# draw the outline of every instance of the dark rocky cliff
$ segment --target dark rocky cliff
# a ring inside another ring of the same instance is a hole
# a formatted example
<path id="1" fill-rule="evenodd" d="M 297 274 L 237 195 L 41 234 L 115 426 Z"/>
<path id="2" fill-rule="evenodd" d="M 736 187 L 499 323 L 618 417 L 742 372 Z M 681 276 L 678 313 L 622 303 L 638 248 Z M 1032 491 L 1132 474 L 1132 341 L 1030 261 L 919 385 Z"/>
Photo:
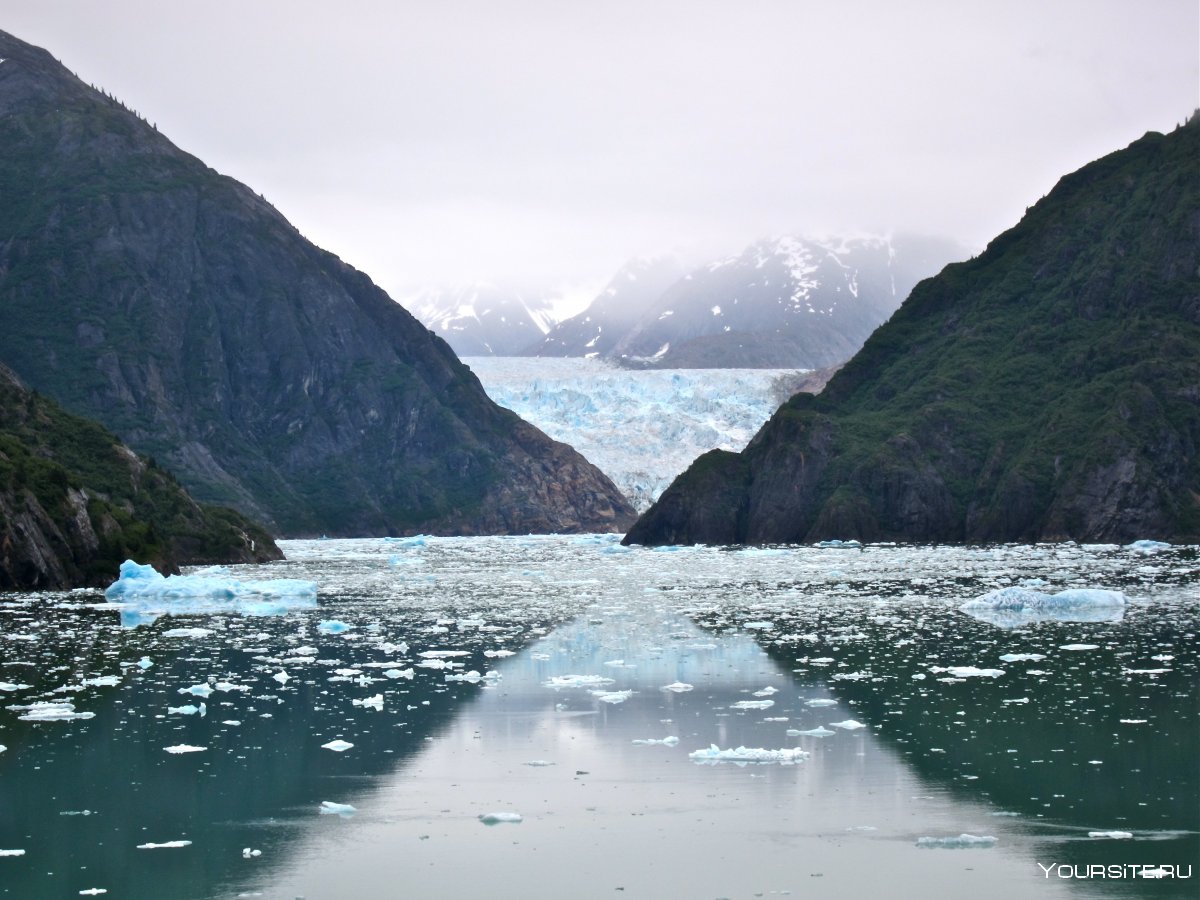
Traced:
<path id="1" fill-rule="evenodd" d="M 783 405 L 741 454 L 714 452 L 702 457 L 673 484 L 627 535 L 626 543 L 757 543 L 843 539 L 957 542 L 1058 540 L 1121 541 L 1144 538 L 1200 542 L 1200 119 L 1164 135 L 1153 133 L 1065 178 L 1012 229 L 995 239 L 981 256 L 924 281 L 819 395 L 799 394 Z"/>
<path id="2" fill-rule="evenodd" d="M 139 117 L 81 83 L 47 53 L 0 32 L 0 296 L 0 355 L 22 378 L 75 412 L 100 420 L 138 451 L 157 457 L 198 499 L 232 505 L 285 535 L 363 535 L 413 532 L 460 533 L 625 530 L 635 512 L 606 477 L 579 456 L 489 401 L 477 381 L 448 348 L 363 275 L 307 241 L 264 199 L 180 150 Z"/>
<path id="3" fill-rule="evenodd" d="M 180 565 L 269 561 L 283 556 L 267 532 L 232 510 L 198 505 L 171 476 L 151 461 L 138 456 L 99 425 L 64 412 L 55 402 L 30 392 L 6 367 L 0 365 L 0 590 L 54 589 L 88 585 L 107 585 L 117 578 L 119 564 L 128 557 L 153 564 L 162 571 L 177 571 Z"/>

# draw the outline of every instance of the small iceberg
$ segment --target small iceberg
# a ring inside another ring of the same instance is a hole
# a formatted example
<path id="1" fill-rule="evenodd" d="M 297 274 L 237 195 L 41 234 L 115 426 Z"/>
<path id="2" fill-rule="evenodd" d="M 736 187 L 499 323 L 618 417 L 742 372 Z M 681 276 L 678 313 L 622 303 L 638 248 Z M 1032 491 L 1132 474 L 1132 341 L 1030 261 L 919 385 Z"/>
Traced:
<path id="1" fill-rule="evenodd" d="M 1065 590 L 1055 594 L 1048 594 L 1025 587 L 1007 587 L 995 590 L 959 605 L 960 611 L 997 627 L 1009 629 L 1046 621 L 1069 622 L 1118 622 L 1122 620 L 1126 603 L 1125 595 L 1120 591 L 1086 588 Z"/>
<path id="2" fill-rule="evenodd" d="M 357 811 L 354 806 L 330 801 L 322 801 L 320 805 L 319 810 L 322 815 L 337 815 L 343 818 L 348 818 L 353 816 Z"/>
<path id="3" fill-rule="evenodd" d="M 178 755 L 181 754 L 206 751 L 206 747 L 182 744 L 165 747 L 165 752 Z"/>
<path id="4" fill-rule="evenodd" d="M 229 576 L 219 569 L 208 570 L 209 574 L 177 575 L 163 576 L 150 565 L 140 565 L 131 559 L 120 565 L 120 577 L 104 591 L 107 602 L 121 605 L 121 623 L 128 628 L 150 623 L 160 615 L 206 613 L 222 613 L 244 615 L 281 615 L 294 609 L 316 607 L 317 587 L 314 582 L 290 579 L 243 582 Z"/>
<path id="5" fill-rule="evenodd" d="M 830 540 L 824 540 L 816 543 L 815 546 L 821 549 L 841 549 L 848 550 L 852 549 L 861 550 L 863 545 L 857 540 L 841 540 L 834 539 Z"/>
<path id="6" fill-rule="evenodd" d="M 1172 544 L 1155 540 L 1146 540 L 1144 539 L 1135 541 L 1125 546 L 1125 549 L 1140 555 L 1150 555 L 1171 549 Z"/>
<path id="7" fill-rule="evenodd" d="M 11 705 L 7 709 L 25 711 L 18 718 L 22 721 L 36 722 L 57 721 L 66 721 L 78 719 L 90 719 L 96 715 L 92 712 L 77 712 L 70 701 L 47 701 L 24 705 Z"/>
<path id="8" fill-rule="evenodd" d="M 997 838 L 993 836 L 977 836 L 964 833 L 954 837 L 920 837 L 916 843 L 917 847 L 929 849 L 956 849 L 989 848 L 997 844 Z"/>
<path id="9" fill-rule="evenodd" d="M 336 752 L 343 752 L 353 747 L 353 743 L 345 741 L 341 739 L 338 739 L 321 745 L 322 749 L 327 749 Z"/>
<path id="10" fill-rule="evenodd" d="M 691 752 L 688 757 L 699 764 L 717 764 L 726 762 L 743 763 L 778 763 L 791 764 L 808 758 L 810 754 L 806 751 L 794 748 L 772 749 L 740 747 L 722 750 L 715 744 L 711 744 L 709 748 Z"/>
<path id="11" fill-rule="evenodd" d="M 852 719 L 848 719 L 841 722 L 830 723 L 831 727 L 841 729 L 847 731 L 853 731 L 867 727 L 865 725 Z"/>
<path id="12" fill-rule="evenodd" d="M 930 671 L 937 674 L 945 673 L 956 679 L 963 679 L 971 677 L 982 677 L 999 678 L 1005 674 L 1005 670 L 1000 669 L 980 668 L 973 666 L 951 666 L 947 667 L 931 666 Z"/>
<path id="13" fill-rule="evenodd" d="M 502 824 L 520 824 L 523 820 L 523 816 L 517 812 L 507 811 L 500 811 L 482 814 L 478 816 L 479 821 L 488 826 L 492 826 Z"/>
<path id="14" fill-rule="evenodd" d="M 1120 839 L 1129 839 L 1134 836 L 1131 832 L 1114 830 L 1110 831 L 1088 831 L 1088 838 Z"/>
<path id="15" fill-rule="evenodd" d="M 655 746 L 667 746 L 671 747 L 676 746 L 679 742 L 678 736 L 669 736 L 662 739 L 636 739 L 632 740 L 632 744 L 636 745 Z"/>
<path id="16" fill-rule="evenodd" d="M 146 843 L 137 845 L 137 849 L 170 849 L 187 847 L 191 845 L 193 841 L 187 840 L 175 840 L 159 843 Z"/>
<path id="17" fill-rule="evenodd" d="M 552 676 L 548 681 L 543 682 L 543 686 L 557 689 L 587 687 L 598 687 L 615 683 L 614 679 L 596 675 L 564 675 L 562 676 Z"/>
<path id="18" fill-rule="evenodd" d="M 821 726 L 816 728 L 807 730 L 788 729 L 786 733 L 790 737 L 803 736 L 825 738 L 833 735 L 836 733 Z"/>
<path id="19" fill-rule="evenodd" d="M 695 688 L 690 684 L 677 681 L 661 688 L 661 690 L 677 693 L 681 693 L 691 691 Z"/>

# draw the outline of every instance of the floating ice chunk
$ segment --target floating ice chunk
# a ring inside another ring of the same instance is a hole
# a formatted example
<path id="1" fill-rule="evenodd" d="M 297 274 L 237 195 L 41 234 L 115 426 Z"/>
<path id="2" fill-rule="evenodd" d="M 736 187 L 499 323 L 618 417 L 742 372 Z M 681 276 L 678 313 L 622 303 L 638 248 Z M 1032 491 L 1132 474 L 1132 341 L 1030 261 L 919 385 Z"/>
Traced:
<path id="1" fill-rule="evenodd" d="M 120 567 L 120 576 L 105 592 L 106 601 L 122 605 L 122 625 L 137 625 L 162 614 L 199 613 L 228 613 L 250 615 L 277 615 L 295 608 L 316 606 L 317 588 L 314 582 L 289 579 L 249 582 L 241 582 L 218 570 L 208 570 L 209 574 L 163 576 L 150 565 L 141 565 L 127 559 Z"/>
<path id="2" fill-rule="evenodd" d="M 26 851 L 23 849 L 0 849 L 0 857 L 16 857 L 25 855 Z"/>
<path id="3" fill-rule="evenodd" d="M 484 651 L 484 656 L 491 658 L 506 658 L 515 655 L 515 651 L 507 650 L 506 649 L 494 650 L 489 649 Z"/>
<path id="4" fill-rule="evenodd" d="M 81 683 L 86 686 L 118 686 L 121 682 L 121 676 L 117 675 L 109 675 L 83 679 Z"/>
<path id="5" fill-rule="evenodd" d="M 217 682 L 214 686 L 215 690 L 223 692 L 232 692 L 236 691 L 241 692 L 250 692 L 250 687 L 246 685 L 241 685 L 235 684 L 225 681 L 222 682 Z"/>
<path id="6" fill-rule="evenodd" d="M 352 630 L 354 626 L 339 620 L 328 620 L 319 622 L 317 627 L 320 632 L 328 634 L 339 634 Z"/>
<path id="7" fill-rule="evenodd" d="M 382 711 L 384 702 L 382 692 L 369 697 L 361 699 L 353 699 L 352 704 L 356 706 L 375 709 L 377 711 Z"/>
<path id="8" fill-rule="evenodd" d="M 262 854 L 262 850 L 253 848 L 247 847 L 242 849 L 242 857 L 245 859 L 250 859 L 260 857 Z M 245 896 L 240 894 L 237 896 Z"/>
<path id="9" fill-rule="evenodd" d="M 201 703 L 198 707 L 192 704 L 176 707 L 168 707 L 167 712 L 170 714 L 193 715 L 198 714 L 202 717 L 206 716 L 207 709 L 206 704 Z"/>
<path id="10" fill-rule="evenodd" d="M 181 754 L 206 751 L 206 747 L 183 744 L 179 744 L 164 748 L 165 752 L 173 754 Z"/>
<path id="11" fill-rule="evenodd" d="M 343 752 L 353 747 L 354 744 L 341 739 L 337 739 L 321 745 L 322 748 L 330 750 L 334 752 Z"/>
<path id="12" fill-rule="evenodd" d="M 989 848 L 997 844 L 997 838 L 993 836 L 979 836 L 963 833 L 956 837 L 920 837 L 916 843 L 917 847 L 929 849 L 952 849 Z"/>
<path id="13" fill-rule="evenodd" d="M 997 678 L 1005 674 L 1005 670 L 997 669 L 983 669 L 972 666 L 953 666 L 947 667 L 931 666 L 930 671 L 937 673 L 947 673 L 956 678 L 981 677 L 986 677 Z"/>
<path id="14" fill-rule="evenodd" d="M 818 737 L 822 738 L 834 735 L 836 733 L 818 725 L 816 729 L 804 730 L 788 729 L 786 733 L 789 736 L 801 736 Z"/>
<path id="15" fill-rule="evenodd" d="M 1070 589 L 1054 594 L 1047 594 L 1024 587 L 1007 587 L 995 590 L 962 604 L 959 610 L 976 618 L 1002 628 L 1013 628 L 1042 621 L 1082 622 L 1121 621 L 1126 601 L 1123 592 L 1098 589 Z"/>
<path id="16" fill-rule="evenodd" d="M 749 630 L 772 630 L 775 626 L 774 622 L 770 621 L 753 621 L 744 623 L 743 627 Z"/>
<path id="17" fill-rule="evenodd" d="M 96 896 L 108 893 L 107 889 L 99 888 L 93 888 L 89 889 L 85 889 L 78 892 L 80 896 Z"/>
<path id="18" fill-rule="evenodd" d="M 543 682 L 544 686 L 557 689 L 562 688 L 595 687 L 614 683 L 614 679 L 596 675 L 564 675 L 562 676 L 552 676 L 549 681 Z"/>
<path id="19" fill-rule="evenodd" d="M 210 696 L 213 692 L 213 687 L 206 683 L 202 683 L 185 688 L 180 688 L 177 692 L 181 694 L 189 694 L 206 698 Z"/>
<path id="20" fill-rule="evenodd" d="M 709 748 L 689 753 L 689 758 L 698 763 L 721 763 L 725 762 L 746 763 L 793 763 L 808 758 L 810 753 L 794 748 L 772 749 L 740 747 L 722 750 L 715 744 L 711 744 Z"/>
<path id="21" fill-rule="evenodd" d="M 821 541 L 815 544 L 816 547 L 824 549 L 862 549 L 862 543 L 856 540 L 839 540 L 838 539 Z"/>
<path id="22" fill-rule="evenodd" d="M 23 706 L 8 706 L 12 710 L 25 710 L 24 714 L 18 717 L 22 721 L 40 722 L 49 721 L 65 721 L 77 719 L 90 719 L 96 715 L 92 712 L 76 712 L 73 703 L 64 701 L 57 702 L 40 702 Z"/>
<path id="23" fill-rule="evenodd" d="M 848 719 L 841 722 L 834 723 L 830 723 L 831 727 L 849 731 L 861 729 L 866 727 L 865 725 L 852 719 Z"/>
<path id="24" fill-rule="evenodd" d="M 1126 549 L 1141 555 L 1149 555 L 1171 549 L 1172 545 L 1161 541 L 1143 539 L 1135 541 L 1125 546 Z"/>
<path id="25" fill-rule="evenodd" d="M 6 752 L 7 748 L 5 745 L 0 744 L 0 753 Z"/>
<path id="26" fill-rule="evenodd" d="M 752 701 L 746 700 L 736 702 L 728 708 L 747 710 L 752 709 L 765 710 L 775 705 L 775 701 L 771 700 Z"/>
<path id="27" fill-rule="evenodd" d="M 285 685 L 291 678 L 286 671 L 280 671 L 271 677 L 282 685 Z"/>
<path id="28" fill-rule="evenodd" d="M 152 667 L 154 664 L 148 656 L 144 656 L 138 661 L 137 666 L 144 671 Z"/>
<path id="29" fill-rule="evenodd" d="M 148 843 L 137 845 L 137 849 L 170 849 L 186 847 L 191 845 L 193 841 L 187 840 L 175 840 L 161 843 Z"/>
<path id="30" fill-rule="evenodd" d="M 212 629 L 197 627 L 183 627 L 166 630 L 162 634 L 163 637 L 191 637 L 198 638 L 205 637 L 214 633 Z M 124 613 L 123 615 L 123 624 L 124 622 Z"/>
<path id="31" fill-rule="evenodd" d="M 677 681 L 673 683 L 662 687 L 661 690 L 679 693 L 691 691 L 694 689 L 693 685 Z"/>
<path id="32" fill-rule="evenodd" d="M 1040 661 L 1046 658 L 1045 654 L 1033 653 L 1008 653 L 1000 656 L 1000 660 L 1006 662 Z"/>
<path id="33" fill-rule="evenodd" d="M 766 697 L 778 693 L 778 689 L 772 686 L 769 686 L 761 690 L 754 692 L 752 696 L 761 697 Z"/>
<path id="34" fill-rule="evenodd" d="M 1098 649 L 1098 645 L 1082 643 L 1071 643 L 1073 644 L 1062 645 L 1058 648 L 1061 650 L 1072 651 L 1084 651 Z"/>
<path id="35" fill-rule="evenodd" d="M 478 816 L 479 821 L 488 826 L 492 826 L 500 824 L 520 824 L 523 820 L 523 816 L 517 812 L 507 811 L 499 811 L 482 814 Z"/>
<path id="36" fill-rule="evenodd" d="M 322 801 L 320 805 L 319 810 L 322 815 L 337 815 L 343 818 L 348 818 L 353 816 L 357 811 L 354 806 L 330 801 Z"/>
<path id="37" fill-rule="evenodd" d="M 1122 839 L 1128 839 L 1134 837 L 1131 832 L 1114 830 L 1110 831 L 1089 831 L 1087 835 L 1091 838 Z"/>
<path id="38" fill-rule="evenodd" d="M 523 765 L 531 767 L 546 767 L 555 765 L 554 761 L 540 760 L 526 761 Z"/>
<path id="39" fill-rule="evenodd" d="M 1118 721 L 1122 724 L 1145 724 L 1149 721 L 1145 719 L 1121 719 Z"/>
<path id="40" fill-rule="evenodd" d="M 0 682 L 0 691 L 12 692 L 22 690 L 30 689 L 32 686 L 28 684 L 16 683 Z"/>
<path id="41" fill-rule="evenodd" d="M 430 650 L 422 652 L 418 655 L 425 659 L 445 658 L 469 656 L 471 652 L 460 650 Z"/>
<path id="42" fill-rule="evenodd" d="M 411 667 L 403 670 L 394 668 L 387 669 L 383 674 L 390 679 L 395 679 L 404 678 L 410 680 L 412 680 L 414 676 L 414 669 Z"/>
<path id="43" fill-rule="evenodd" d="M 805 701 L 806 706 L 817 708 L 820 707 L 830 707 L 838 705 L 838 701 L 832 699 L 818 698 Z"/>
<path id="44" fill-rule="evenodd" d="M 631 742 L 635 745 L 650 745 L 675 746 L 680 742 L 678 736 L 669 736 L 663 739 L 635 739 Z"/>
<path id="45" fill-rule="evenodd" d="M 597 691 L 593 690 L 588 692 L 602 702 L 613 704 L 619 704 L 630 698 L 633 694 L 633 690 L 613 691 Z"/>

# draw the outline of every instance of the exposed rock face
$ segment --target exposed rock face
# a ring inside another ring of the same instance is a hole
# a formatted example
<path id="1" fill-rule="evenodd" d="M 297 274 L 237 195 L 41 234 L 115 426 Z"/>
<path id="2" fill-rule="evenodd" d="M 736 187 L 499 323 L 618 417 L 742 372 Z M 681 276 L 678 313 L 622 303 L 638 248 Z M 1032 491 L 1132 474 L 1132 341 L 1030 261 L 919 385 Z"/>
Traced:
<path id="1" fill-rule="evenodd" d="M 185 564 L 260 562 L 283 557 L 269 533 L 231 510 L 202 506 L 193 501 L 170 475 L 132 452 L 99 425 L 64 412 L 56 403 L 27 390 L 10 370 L 0 364 L 0 590 L 52 589 L 112 583 L 123 560 L 132 557 L 170 572 Z"/>
<path id="2" fill-rule="evenodd" d="M 626 543 L 762 543 L 842 538 L 938 542 L 1063 540 L 1124 541 L 1145 537 L 1200 542 L 1200 123 L 1196 117 L 1169 135 L 1152 134 L 1066 177 L 1012 229 L 994 240 L 984 253 L 916 286 L 909 299 L 817 396 L 799 393 L 783 405 L 741 454 L 707 454 L 675 482 L 627 535 Z"/>
<path id="3" fill-rule="evenodd" d="M 199 499 L 232 505 L 286 535 L 625 530 L 635 512 L 603 474 L 488 400 L 479 383 L 449 349 L 362 274 L 308 242 L 266 200 L 183 152 L 138 117 L 81 83 L 45 52 L 0 32 L 0 291 L 6 325 L 0 332 L 0 355 L 33 387 L 57 398 L 72 411 L 98 419 L 138 450 L 162 460 Z"/>

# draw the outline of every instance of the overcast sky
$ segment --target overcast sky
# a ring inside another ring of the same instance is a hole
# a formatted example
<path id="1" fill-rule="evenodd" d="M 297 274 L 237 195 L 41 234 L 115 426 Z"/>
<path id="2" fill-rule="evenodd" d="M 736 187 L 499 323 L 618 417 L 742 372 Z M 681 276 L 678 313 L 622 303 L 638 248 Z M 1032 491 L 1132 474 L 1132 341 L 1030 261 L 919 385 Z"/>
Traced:
<path id="1" fill-rule="evenodd" d="M 1064 174 L 1153 130 L 1170 130 L 1200 104 L 1200 5 L 1194 0 L 1055 0 L 854 2 L 838 0 L 640 0 L 309 2 L 305 0 L 0 0 L 0 28 L 47 49 L 82 78 L 113 93 L 189 152 L 264 194 L 309 238 L 343 257 L 399 297 L 419 283 L 479 280 L 590 292 L 629 257 L 672 250 L 709 257 L 731 253 L 758 237 L 781 233 L 900 230 L 944 235 L 978 248 L 1013 223 Z"/>

